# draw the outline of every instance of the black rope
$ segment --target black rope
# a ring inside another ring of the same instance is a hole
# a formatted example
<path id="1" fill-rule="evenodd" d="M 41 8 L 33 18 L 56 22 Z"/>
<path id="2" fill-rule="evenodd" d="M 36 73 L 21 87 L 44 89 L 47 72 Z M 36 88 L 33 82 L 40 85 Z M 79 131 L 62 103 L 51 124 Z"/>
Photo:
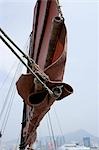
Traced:
<path id="1" fill-rule="evenodd" d="M 21 54 L 29 61 L 29 57 L 16 45 L 11 39 L 12 38 L 8 37 L 8 35 L 0 28 L 1 33 L 9 40 L 7 41 L 10 41 L 12 45 L 14 45 L 16 49 L 18 49 Z M 0 38 L 2 39 L 1 35 Z M 14 53 L 14 52 L 13 51 L 13 53 Z"/>
<path id="2" fill-rule="evenodd" d="M 38 77 L 38 75 L 34 72 L 33 71 L 23 60 L 14 50 L 2 36 L 0 36 L 1 40 L 5 43 L 14 54 L 24 65 L 32 74 L 44 87 L 49 93 L 52 97 L 54 94 L 49 88 L 50 87 L 46 87 L 48 86 Z"/>

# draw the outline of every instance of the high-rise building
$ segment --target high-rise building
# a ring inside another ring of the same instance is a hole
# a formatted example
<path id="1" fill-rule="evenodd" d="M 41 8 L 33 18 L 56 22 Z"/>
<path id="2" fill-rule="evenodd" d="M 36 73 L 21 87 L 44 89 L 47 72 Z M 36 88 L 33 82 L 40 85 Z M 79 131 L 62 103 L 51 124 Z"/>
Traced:
<path id="1" fill-rule="evenodd" d="M 90 137 L 84 137 L 83 140 L 84 146 L 89 147 L 91 146 L 90 141 Z"/>

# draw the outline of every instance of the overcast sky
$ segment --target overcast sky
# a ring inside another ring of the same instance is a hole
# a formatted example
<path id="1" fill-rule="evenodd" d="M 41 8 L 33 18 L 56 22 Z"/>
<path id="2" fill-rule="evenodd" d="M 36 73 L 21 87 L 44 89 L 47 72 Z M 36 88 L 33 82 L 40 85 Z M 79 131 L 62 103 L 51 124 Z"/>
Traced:
<path id="1" fill-rule="evenodd" d="M 53 129 L 55 134 L 60 134 L 59 127 L 56 119 L 55 112 L 57 113 L 63 133 L 67 133 L 81 129 L 83 129 L 91 133 L 96 136 L 99 136 L 99 111 L 98 82 L 99 82 L 98 77 L 98 59 L 97 61 L 98 53 L 98 20 L 98 1 L 92 0 L 73 0 L 75 1 L 67 0 L 60 0 L 60 4 L 62 7 L 64 17 L 67 28 L 68 34 L 68 57 L 64 77 L 64 81 L 72 86 L 75 92 L 70 96 L 66 98 L 61 101 L 55 103 L 52 107 L 51 111 L 50 111 Z M 33 14 L 33 10 L 36 0 L 28 0 L 28 2 L 20 0 L 13 0 L 13 2 L 10 0 L 0 0 L 0 25 L 7 34 L 24 50 L 24 46 L 27 40 L 32 29 Z M 19 97 L 17 96 L 15 97 L 10 116 L 8 121 L 7 128 L 4 135 L 4 139 L 9 139 L 10 140 L 14 139 L 18 137 L 20 132 L 22 113 L 22 108 L 23 104 Z M 1 86 L 9 71 L 13 65 L 15 70 L 17 65 L 14 65 L 17 61 L 15 57 L 4 44 L 0 40 L 0 86 Z M 47 117 L 45 117 L 42 122 L 38 130 L 38 135 L 42 136 L 44 135 L 48 135 L 47 121 Z M 6 89 L 10 83 L 13 75 L 13 70 L 6 83 L 6 86 L 0 92 L 0 109 L 2 109 L 4 98 L 3 98 L 6 93 Z"/>

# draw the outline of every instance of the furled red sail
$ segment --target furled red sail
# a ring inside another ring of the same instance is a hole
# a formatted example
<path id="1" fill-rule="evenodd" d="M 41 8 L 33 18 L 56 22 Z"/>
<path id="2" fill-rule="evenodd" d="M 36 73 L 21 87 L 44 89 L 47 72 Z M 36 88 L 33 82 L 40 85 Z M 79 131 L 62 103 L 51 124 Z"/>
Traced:
<path id="1" fill-rule="evenodd" d="M 60 13 L 59 5 L 57 0 L 38 0 L 35 7 L 34 12 L 33 26 L 33 30 L 31 34 L 30 51 L 29 53 L 30 57 L 39 65 L 33 66 L 35 65 L 30 65 L 33 70 L 41 79 L 54 93 L 54 95 L 50 95 L 48 92 L 36 78 L 30 73 L 25 74 L 20 77 L 16 84 L 17 86 L 18 92 L 23 99 L 25 103 L 26 111 L 26 119 L 24 128 L 22 129 L 22 133 L 24 138 L 24 142 L 25 146 L 30 145 L 34 143 L 36 139 L 36 130 L 39 125 L 40 122 L 48 111 L 49 111 L 51 106 L 55 101 L 56 100 L 60 100 L 65 97 L 71 94 L 73 91 L 72 87 L 68 84 L 62 83 L 64 72 L 65 65 L 66 61 L 67 45 L 67 33 L 66 28 L 64 23 L 64 19 Z"/>

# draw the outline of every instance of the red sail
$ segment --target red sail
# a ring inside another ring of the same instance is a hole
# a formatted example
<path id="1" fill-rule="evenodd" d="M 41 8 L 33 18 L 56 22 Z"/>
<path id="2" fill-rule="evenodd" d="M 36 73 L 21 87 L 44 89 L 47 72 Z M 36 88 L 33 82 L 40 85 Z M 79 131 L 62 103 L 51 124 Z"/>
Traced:
<path id="1" fill-rule="evenodd" d="M 26 106 L 26 114 L 27 120 L 22 132 L 23 134 L 25 146 L 30 145 L 34 143 L 36 139 L 36 130 L 39 125 L 40 122 L 48 111 L 49 111 L 51 106 L 55 101 L 56 100 L 60 100 L 66 96 L 70 95 L 73 91 L 72 87 L 67 84 L 63 83 L 62 83 L 66 61 L 67 47 L 67 32 L 66 27 L 64 23 L 64 19 L 60 14 L 59 8 L 57 0 L 38 0 L 35 7 L 34 11 L 33 28 L 31 35 L 30 50 L 29 54 L 31 58 L 33 58 L 38 65 L 36 68 L 39 68 L 34 72 L 43 79 L 45 78 L 46 82 L 45 82 L 48 87 L 53 91 L 57 90 L 56 91 L 56 95 L 54 96 L 50 96 L 50 94 L 44 88 L 35 78 L 31 73 L 29 73 L 25 75 L 21 75 L 21 76 L 18 81 L 17 84 L 18 93 L 20 94 L 24 101 Z M 31 67 L 34 69 L 34 66 Z M 60 96 L 59 94 L 60 91 Z"/>

